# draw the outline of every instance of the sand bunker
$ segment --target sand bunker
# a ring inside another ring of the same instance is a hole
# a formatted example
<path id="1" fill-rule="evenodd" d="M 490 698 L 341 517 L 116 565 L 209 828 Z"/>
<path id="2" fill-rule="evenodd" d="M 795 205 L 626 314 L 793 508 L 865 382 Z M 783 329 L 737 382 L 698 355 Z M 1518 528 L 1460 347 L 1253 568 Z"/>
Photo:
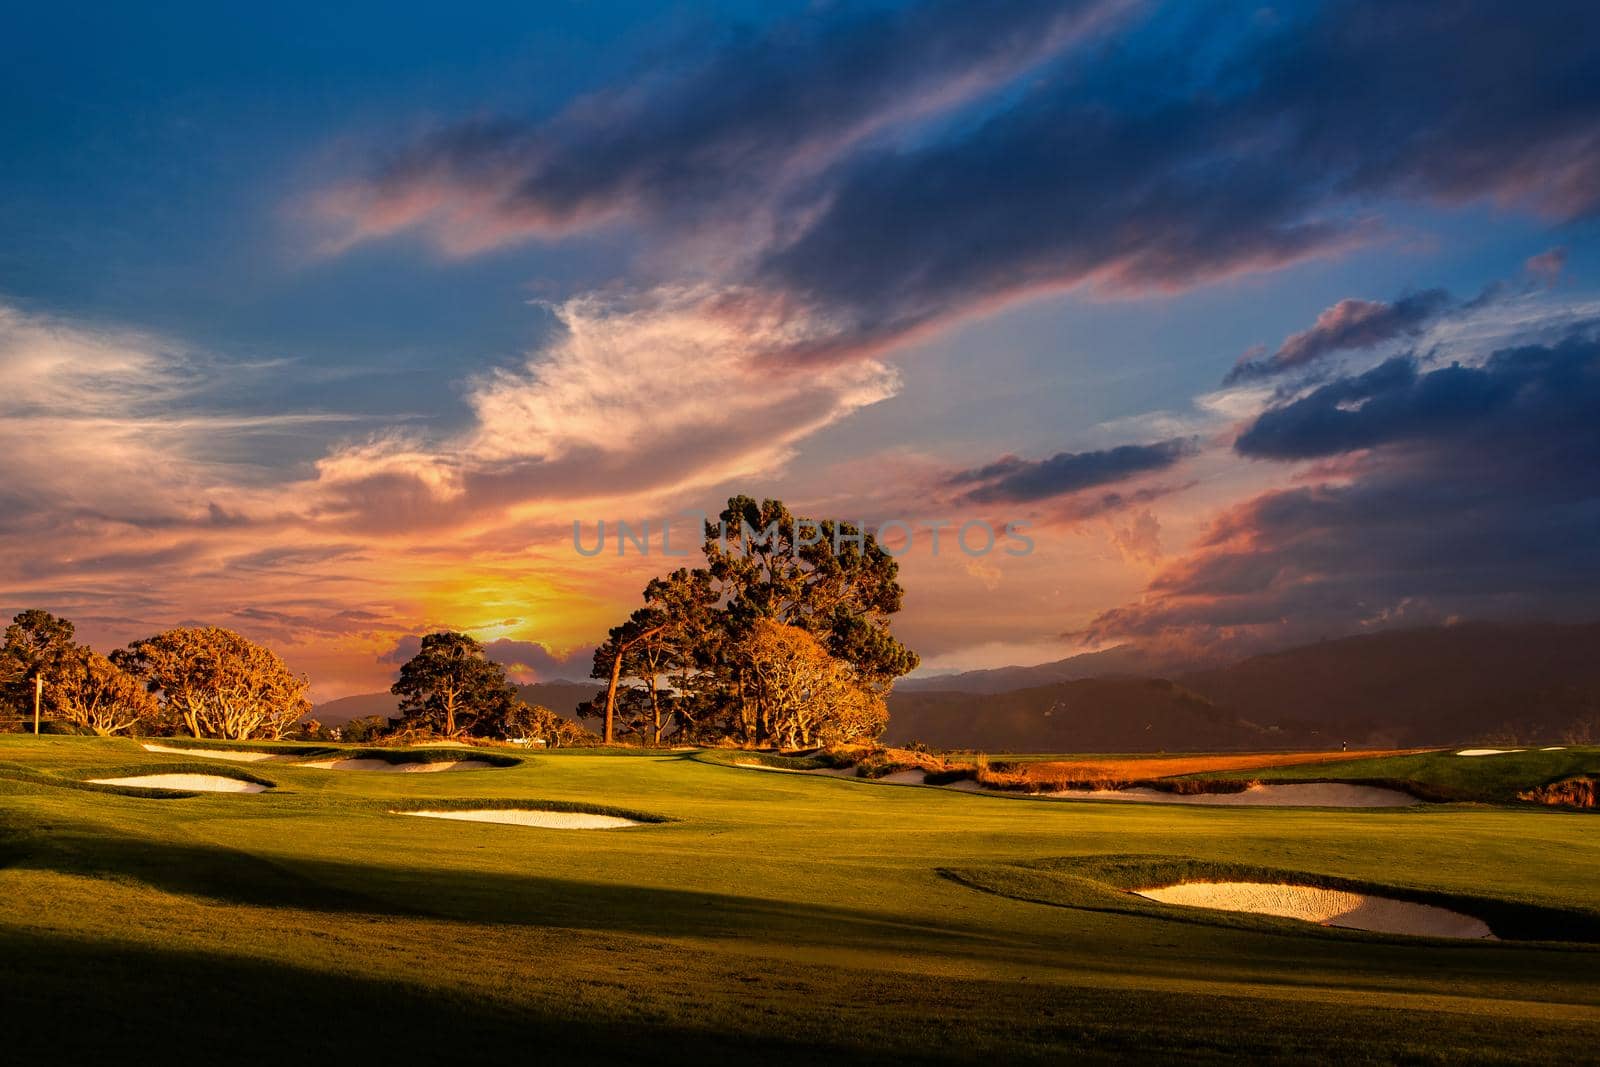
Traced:
<path id="1" fill-rule="evenodd" d="M 454 771 L 468 771 L 493 769 L 494 765 L 486 761 L 473 759 L 450 761 L 424 762 L 420 761 L 396 762 L 370 758 L 344 758 L 301 763 L 296 766 L 311 768 L 353 771 L 366 771 L 396 773 L 430 773 Z"/>
<path id="2" fill-rule="evenodd" d="M 781 773 L 796 774 L 808 773 L 806 769 L 771 766 L 753 762 L 738 762 L 733 765 L 742 768 Z"/>
<path id="3" fill-rule="evenodd" d="M 487 809 L 459 811 L 416 811 L 390 812 L 394 814 L 475 822 L 493 823 L 557 829 L 607 829 L 643 825 L 638 821 L 621 817 L 587 812 L 569 812 L 527 809 Z"/>
<path id="4" fill-rule="evenodd" d="M 1514 753 L 1524 751 L 1524 749 L 1498 749 L 1485 748 L 1481 749 L 1470 749 L 1457 751 L 1456 755 L 1466 757 L 1475 757 Z"/>
<path id="5" fill-rule="evenodd" d="M 239 762 L 257 762 L 284 758 L 274 753 L 233 750 L 194 749 L 164 746 L 159 744 L 145 744 L 141 745 L 146 751 Z"/>
<path id="6" fill-rule="evenodd" d="M 1566 746 L 1546 746 L 1548 747 L 1541 748 L 1540 751 L 1561 751 L 1565 750 Z"/>
<path id="7" fill-rule="evenodd" d="M 1324 925 L 1386 933 L 1449 938 L 1496 939 L 1487 924 L 1477 918 L 1435 906 L 1346 891 L 1279 883 L 1230 882 L 1202 883 L 1181 884 L 1137 891 L 1139 896 L 1164 903 L 1290 918 Z"/>
<path id="8" fill-rule="evenodd" d="M 264 791 L 266 787 L 258 783 L 220 776 L 182 773 L 176 774 L 158 774 L 128 777 L 93 779 L 92 783 L 151 789 L 214 792 L 257 793 Z"/>
<path id="9" fill-rule="evenodd" d="M 1241 792 L 1181 794 L 1141 787 L 1115 790 L 1070 790 L 1033 794 L 987 789 L 971 781 L 960 781 L 947 787 L 964 791 L 1045 800 L 1105 800 L 1173 804 L 1224 806 L 1350 807 L 1357 808 L 1405 807 L 1423 803 L 1419 799 L 1399 790 L 1341 783 L 1256 784 Z"/>

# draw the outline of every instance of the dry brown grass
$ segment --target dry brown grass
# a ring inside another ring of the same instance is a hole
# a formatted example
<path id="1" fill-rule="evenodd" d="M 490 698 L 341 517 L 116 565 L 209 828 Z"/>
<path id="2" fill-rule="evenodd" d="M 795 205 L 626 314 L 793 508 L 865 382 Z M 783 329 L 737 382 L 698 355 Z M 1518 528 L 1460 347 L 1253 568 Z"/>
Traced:
<path id="1" fill-rule="evenodd" d="M 1193 756 L 1026 762 L 999 762 L 979 765 L 976 777 L 980 783 L 993 788 L 1030 791 L 1050 791 L 1068 789 L 1111 789 L 1124 787 L 1130 783 L 1201 773 L 1243 771 L 1348 760 L 1403 755 L 1425 750 L 1360 750 L 1265 754 L 1203 755 Z"/>
<path id="2" fill-rule="evenodd" d="M 1576 777 L 1518 793 L 1519 799 L 1555 806 L 1594 809 L 1597 805 L 1597 780 L 1593 778 Z"/>

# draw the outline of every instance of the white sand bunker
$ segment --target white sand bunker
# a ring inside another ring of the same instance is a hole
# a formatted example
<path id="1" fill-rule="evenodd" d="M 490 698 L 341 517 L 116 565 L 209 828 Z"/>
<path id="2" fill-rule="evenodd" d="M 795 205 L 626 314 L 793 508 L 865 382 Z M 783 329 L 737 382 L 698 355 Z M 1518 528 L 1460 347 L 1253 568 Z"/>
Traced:
<path id="1" fill-rule="evenodd" d="M 780 773 L 799 774 L 807 773 L 806 769 L 771 766 L 754 762 L 737 762 L 734 766 L 747 769 Z"/>
<path id="2" fill-rule="evenodd" d="M 1540 751 L 1564 751 L 1567 746 L 1546 746 L 1548 747 L 1541 748 Z"/>
<path id="3" fill-rule="evenodd" d="M 475 822 L 495 823 L 556 829 L 607 829 L 643 825 L 638 821 L 622 817 L 586 812 L 569 812 L 531 809 L 486 809 L 458 811 L 407 811 L 390 813 L 403 815 Z"/>
<path id="4" fill-rule="evenodd" d="M 1448 938 L 1496 939 L 1487 924 L 1477 918 L 1435 906 L 1346 891 L 1279 883 L 1232 882 L 1177 884 L 1137 891 L 1139 896 L 1164 903 L 1290 918 L 1324 925 L 1385 933 Z"/>
<path id="5" fill-rule="evenodd" d="M 1400 790 L 1342 783 L 1256 784 L 1238 792 L 1183 794 L 1141 787 L 1111 790 L 1063 790 L 1049 793 L 1027 794 L 986 789 L 973 781 L 951 783 L 949 788 L 1046 800 L 1105 800 L 1188 805 L 1379 808 L 1412 806 L 1422 803 L 1419 799 Z"/>
<path id="6" fill-rule="evenodd" d="M 1482 748 L 1480 749 L 1470 749 L 1457 751 L 1456 755 L 1466 757 L 1477 757 L 1520 752 L 1525 750 L 1520 748 L 1512 749 L 1504 749 Z"/>
<path id="7" fill-rule="evenodd" d="M 279 759 L 283 757 L 272 753 L 235 750 L 195 749 L 165 746 L 158 744 L 144 744 L 141 748 L 151 752 L 171 754 L 239 762 L 256 762 Z"/>
<path id="8" fill-rule="evenodd" d="M 264 791 L 266 787 L 258 783 L 220 776 L 199 774 L 184 774 L 178 773 L 112 778 L 92 779 L 92 783 L 152 789 L 213 792 L 256 793 Z"/>
<path id="9" fill-rule="evenodd" d="M 493 769 L 495 765 L 486 761 L 473 759 L 454 761 L 425 762 L 421 761 L 397 762 L 368 758 L 343 758 L 300 763 L 296 766 L 320 769 L 398 773 L 431 773 L 455 771 L 467 771 Z"/>

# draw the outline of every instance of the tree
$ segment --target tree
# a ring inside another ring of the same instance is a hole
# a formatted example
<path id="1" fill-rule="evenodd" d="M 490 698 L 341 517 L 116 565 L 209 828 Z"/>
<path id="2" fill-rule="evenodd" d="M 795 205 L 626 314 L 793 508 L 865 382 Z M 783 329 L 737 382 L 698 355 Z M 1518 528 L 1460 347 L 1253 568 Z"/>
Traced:
<path id="1" fill-rule="evenodd" d="M 17 614 L 6 630 L 0 649 L 0 683 L 4 688 L 4 701 L 22 715 L 33 709 L 41 681 L 45 682 L 42 701 L 50 710 L 55 711 L 52 680 L 67 658 L 80 648 L 74 641 L 75 629 L 72 623 L 41 609 L 28 609 Z"/>
<path id="2" fill-rule="evenodd" d="M 598 741 L 594 734 L 576 723 L 541 705 L 531 705 L 517 699 L 504 716 L 504 735 L 509 739 L 541 740 L 550 748 L 578 746 Z"/>
<path id="3" fill-rule="evenodd" d="M 294 675 L 276 654 L 228 629 L 210 627 L 176 628 L 132 644 L 112 655 L 113 662 L 145 682 L 150 692 L 160 695 L 164 709 L 183 724 L 194 737 L 216 737 L 239 740 L 260 737 L 278 740 L 311 708 L 305 694 L 309 681 L 303 676 Z"/>
<path id="4" fill-rule="evenodd" d="M 157 700 L 140 680 L 121 669 L 105 656 L 89 648 L 79 648 L 68 654 L 58 663 L 52 688 L 54 709 L 62 718 L 91 730 L 97 735 L 109 736 L 158 719 L 161 710 Z"/>
<path id="5" fill-rule="evenodd" d="M 754 623 L 737 651 L 743 663 L 742 684 L 748 705 L 756 710 L 752 720 L 746 723 L 748 743 L 775 743 L 788 749 L 877 739 L 887 724 L 887 712 L 882 698 L 861 683 L 852 666 L 832 656 L 813 635 L 801 628 L 761 618 Z"/>
<path id="6" fill-rule="evenodd" d="M 754 668 L 750 642 L 764 623 L 794 628 L 812 636 L 825 655 L 844 667 L 858 733 L 883 720 L 883 700 L 896 678 L 917 667 L 918 657 L 891 634 L 889 620 L 903 605 L 896 561 L 870 533 L 843 521 L 797 518 L 779 501 L 731 497 L 718 522 L 705 524 L 705 568 L 679 570 L 648 583 L 643 604 L 610 633 L 595 655 L 592 675 L 606 685 L 579 713 L 604 720 L 605 741 L 613 743 L 620 729 L 659 745 L 669 736 L 706 741 L 731 736 L 749 744 L 771 739 L 770 707 L 753 702 L 766 683 L 747 674 Z M 844 704 L 836 701 L 827 721 L 844 721 Z"/>
<path id="7" fill-rule="evenodd" d="M 451 737 L 470 731 L 496 732 L 516 697 L 516 689 L 507 679 L 504 667 L 488 659 L 482 644 L 464 633 L 440 632 L 424 636 L 418 653 L 403 665 L 391 692 L 400 699 L 401 727 L 429 727 Z"/>
<path id="8" fill-rule="evenodd" d="M 375 715 L 355 718 L 350 720 L 337 729 L 339 740 L 352 743 L 370 743 L 378 740 L 390 729 L 389 720 L 382 716 Z"/>
<path id="9" fill-rule="evenodd" d="M 622 625 L 611 630 L 606 641 L 595 651 L 593 677 L 607 679 L 603 707 L 605 743 L 614 742 L 618 691 L 624 677 L 644 682 L 650 708 L 648 731 L 651 744 L 659 746 L 672 724 L 670 706 L 676 702 L 661 685 L 663 676 L 704 666 L 705 650 L 719 624 L 717 608 L 720 596 L 707 570 L 678 569 L 666 577 L 652 579 L 644 591 L 645 606 L 635 610 Z"/>
<path id="10" fill-rule="evenodd" d="M 709 571 L 726 600 L 729 620 L 740 633 L 758 618 L 801 627 L 819 638 L 833 656 L 852 663 L 864 685 L 885 694 L 896 678 L 916 668 L 919 658 L 890 634 L 889 617 L 903 607 L 903 589 L 898 582 L 898 564 L 872 534 L 844 521 L 795 518 L 781 501 L 731 497 L 717 524 L 707 523 L 704 549 Z"/>

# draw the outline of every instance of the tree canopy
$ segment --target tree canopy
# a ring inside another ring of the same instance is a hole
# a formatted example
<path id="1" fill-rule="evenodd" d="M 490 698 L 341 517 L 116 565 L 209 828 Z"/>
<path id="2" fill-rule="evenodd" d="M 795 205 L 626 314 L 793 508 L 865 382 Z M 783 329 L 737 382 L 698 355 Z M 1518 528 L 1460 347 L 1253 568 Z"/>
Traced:
<path id="1" fill-rule="evenodd" d="M 18 613 L 6 630 L 0 649 L 0 698 L 16 713 L 24 713 L 32 707 L 36 681 L 43 679 L 46 683 L 43 700 L 44 708 L 54 713 L 54 687 L 48 683 L 78 649 L 73 623 L 41 609 L 28 609 Z"/>
<path id="2" fill-rule="evenodd" d="M 418 653 L 405 663 L 390 691 L 400 699 L 399 709 L 402 727 L 429 729 L 451 737 L 467 733 L 491 734 L 500 732 L 506 714 L 518 696 L 515 688 L 507 679 L 505 668 L 489 659 L 482 645 L 467 634 L 447 631 L 423 636 Z"/>
<path id="3" fill-rule="evenodd" d="M 705 529 L 704 568 L 679 569 L 646 585 L 643 605 L 612 630 L 595 655 L 592 674 L 607 685 L 581 712 L 604 720 L 608 743 L 620 733 L 650 743 L 730 739 L 747 744 L 808 744 L 876 737 L 887 723 L 882 701 L 896 678 L 915 668 L 919 658 L 892 635 L 888 619 L 903 606 L 897 563 L 872 534 L 843 521 L 797 518 L 779 501 L 738 496 Z"/>
<path id="4" fill-rule="evenodd" d="M 54 710 L 60 718 L 103 736 L 112 735 L 139 726 L 156 723 L 162 714 L 159 703 L 140 679 L 124 671 L 100 652 L 80 646 L 62 658 L 57 665 L 52 689 Z"/>
<path id="5" fill-rule="evenodd" d="M 234 632 L 217 626 L 175 628 L 131 644 L 112 655 L 113 662 L 145 682 L 150 692 L 159 695 L 164 711 L 179 721 L 195 738 L 212 737 L 238 740 L 262 737 L 278 740 L 311 708 L 305 694 L 309 684 L 305 677 L 293 674 L 274 652 Z"/>

